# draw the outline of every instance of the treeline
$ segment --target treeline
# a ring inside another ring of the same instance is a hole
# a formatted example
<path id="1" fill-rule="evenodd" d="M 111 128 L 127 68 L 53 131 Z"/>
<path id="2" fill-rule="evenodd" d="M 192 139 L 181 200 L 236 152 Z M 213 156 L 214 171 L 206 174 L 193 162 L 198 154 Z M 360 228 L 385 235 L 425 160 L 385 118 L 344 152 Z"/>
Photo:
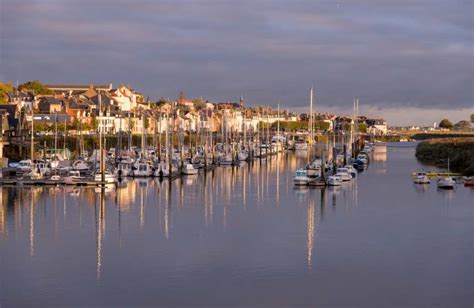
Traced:
<path id="1" fill-rule="evenodd" d="M 454 172 L 459 172 L 465 175 L 474 175 L 474 138 L 469 138 L 464 138 L 440 139 L 436 140 L 426 141 L 419 144 L 416 149 L 416 157 L 422 162 L 435 165 L 440 167 L 447 168 L 448 160 L 449 157 L 450 170 Z"/>
<path id="2" fill-rule="evenodd" d="M 417 133 L 419 134 L 415 134 L 410 138 L 421 141 L 431 139 L 440 139 L 451 138 L 468 137 L 473 136 L 474 138 L 474 133 Z"/>

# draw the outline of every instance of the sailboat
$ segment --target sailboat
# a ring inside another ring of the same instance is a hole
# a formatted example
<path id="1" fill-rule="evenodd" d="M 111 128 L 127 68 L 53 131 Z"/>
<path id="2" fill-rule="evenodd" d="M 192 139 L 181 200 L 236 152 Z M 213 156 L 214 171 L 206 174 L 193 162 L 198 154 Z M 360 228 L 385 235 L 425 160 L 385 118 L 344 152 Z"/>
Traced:
<path id="1" fill-rule="evenodd" d="M 455 187 L 456 182 L 455 181 L 451 176 L 446 175 L 439 178 L 437 182 L 437 187 L 441 189 L 454 189 Z M 449 160 L 449 156 L 448 158 L 448 175 L 449 173 L 450 165 Z"/>

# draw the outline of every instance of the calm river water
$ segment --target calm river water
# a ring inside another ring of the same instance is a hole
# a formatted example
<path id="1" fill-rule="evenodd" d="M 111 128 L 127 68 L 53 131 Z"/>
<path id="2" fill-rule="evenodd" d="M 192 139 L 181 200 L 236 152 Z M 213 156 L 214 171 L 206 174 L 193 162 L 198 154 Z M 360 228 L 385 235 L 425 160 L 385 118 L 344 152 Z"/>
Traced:
<path id="1" fill-rule="evenodd" d="M 330 307 L 434 306 L 471 307 L 474 303 L 474 190 L 459 185 L 455 191 L 438 190 L 435 185 L 419 186 L 412 184 L 410 173 L 421 167 L 414 157 L 415 147 L 402 146 L 377 147 L 371 165 L 353 181 L 337 188 L 319 189 L 294 189 L 292 181 L 294 170 L 303 165 L 306 159 L 292 153 L 261 163 L 234 168 L 218 168 L 215 172 L 161 183 L 157 179 L 133 180 L 102 195 L 94 189 L 52 188 L 0 188 L 0 307 L 39 306 L 267 306 L 314 305 Z"/>

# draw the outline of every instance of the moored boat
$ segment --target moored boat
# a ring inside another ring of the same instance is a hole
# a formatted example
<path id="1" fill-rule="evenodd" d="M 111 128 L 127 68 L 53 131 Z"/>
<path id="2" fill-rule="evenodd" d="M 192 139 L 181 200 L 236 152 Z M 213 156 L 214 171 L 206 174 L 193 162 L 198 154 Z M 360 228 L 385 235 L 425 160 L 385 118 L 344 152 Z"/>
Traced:
<path id="1" fill-rule="evenodd" d="M 418 172 L 417 172 L 413 180 L 414 183 L 417 184 L 429 184 L 430 182 L 430 180 L 427 174 L 428 173 L 424 171 L 420 171 Z"/>
<path id="2" fill-rule="evenodd" d="M 295 176 L 293 180 L 294 181 L 294 185 L 300 186 L 301 185 L 308 185 L 310 179 L 307 175 L 307 170 L 303 169 L 299 169 L 297 170 L 296 171 Z"/>
<path id="3" fill-rule="evenodd" d="M 454 179 L 453 178 L 449 176 L 445 176 L 438 179 L 437 183 L 437 187 L 443 189 L 454 189 L 455 185 L 456 184 Z"/>
<path id="4" fill-rule="evenodd" d="M 194 168 L 192 163 L 185 163 L 183 167 L 182 172 L 185 175 L 194 175 L 198 174 L 198 169 Z"/>
<path id="5" fill-rule="evenodd" d="M 336 175 L 331 175 L 330 177 L 329 175 L 327 182 L 328 186 L 340 186 L 342 185 L 342 181 L 341 177 L 340 177 Z"/>

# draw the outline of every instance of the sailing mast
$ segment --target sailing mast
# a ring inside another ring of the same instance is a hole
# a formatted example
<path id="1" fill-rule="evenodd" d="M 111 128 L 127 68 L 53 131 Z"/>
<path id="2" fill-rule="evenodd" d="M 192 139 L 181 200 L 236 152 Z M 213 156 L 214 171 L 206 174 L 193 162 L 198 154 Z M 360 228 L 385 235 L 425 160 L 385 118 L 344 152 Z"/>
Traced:
<path id="1" fill-rule="evenodd" d="M 313 87 L 311 87 L 310 94 L 310 108 L 309 123 L 309 127 L 310 141 L 309 143 L 312 148 L 313 140 L 314 142 L 313 129 Z"/>
<path id="2" fill-rule="evenodd" d="M 31 114 L 32 112 L 31 129 L 31 160 L 33 164 L 34 156 L 34 110 L 32 105 Z"/>
<path id="3" fill-rule="evenodd" d="M 101 94 L 99 90 L 98 101 L 99 99 L 99 116 L 100 114 L 99 121 L 99 143 L 100 159 L 100 163 L 101 181 L 105 183 L 105 175 L 104 170 L 105 172 L 104 164 L 105 166 L 103 151 L 103 134 L 102 129 L 103 131 L 103 126 L 102 115 L 103 117 L 102 110 L 102 105 Z"/>
<path id="4" fill-rule="evenodd" d="M 66 157 L 66 151 L 65 153 L 66 147 L 66 142 L 67 126 L 66 119 L 64 119 L 64 134 L 63 138 L 64 136 L 63 143 L 63 155 L 65 159 Z"/>
<path id="5" fill-rule="evenodd" d="M 141 140 L 141 144 L 142 158 L 144 158 L 146 157 L 145 142 L 145 116 L 143 111 L 142 113 L 142 123 Z"/>
<path id="6" fill-rule="evenodd" d="M 54 150 L 54 154 L 56 157 L 57 153 L 57 149 L 58 133 L 57 116 L 57 111 L 55 111 L 55 131 L 54 148 L 55 148 Z"/>

